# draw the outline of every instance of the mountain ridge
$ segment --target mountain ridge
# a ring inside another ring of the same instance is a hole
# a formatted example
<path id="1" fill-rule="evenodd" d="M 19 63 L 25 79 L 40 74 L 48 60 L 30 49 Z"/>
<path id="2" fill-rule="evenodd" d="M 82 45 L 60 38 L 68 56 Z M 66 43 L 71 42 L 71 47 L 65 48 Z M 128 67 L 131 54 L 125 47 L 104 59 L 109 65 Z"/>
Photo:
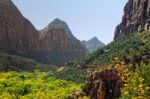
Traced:
<path id="1" fill-rule="evenodd" d="M 25 18 L 19 10 L 14 4 L 11 0 L 1 0 L 0 5 L 0 23 L 1 21 L 0 28 L 0 49 L 1 49 L 11 54 L 33 58 L 40 62 L 44 63 L 51 64 L 61 65 L 70 60 L 75 60 L 73 59 L 79 58 L 85 55 L 87 51 L 87 49 L 83 46 L 79 40 L 72 35 L 71 31 L 68 26 L 67 23 L 57 18 L 48 25 L 44 30 L 40 31 L 37 30 L 28 19 Z M 51 33 L 43 33 L 44 31 L 49 32 L 50 29 Z M 63 55 L 67 54 L 66 57 Z M 75 54 L 73 53 L 76 52 Z"/>
<path id="2" fill-rule="evenodd" d="M 105 44 L 99 40 L 95 35 L 94 37 L 87 41 L 83 40 L 82 43 L 83 44 L 84 44 L 90 53 L 94 52 L 95 51 L 104 46 L 105 46 Z"/>

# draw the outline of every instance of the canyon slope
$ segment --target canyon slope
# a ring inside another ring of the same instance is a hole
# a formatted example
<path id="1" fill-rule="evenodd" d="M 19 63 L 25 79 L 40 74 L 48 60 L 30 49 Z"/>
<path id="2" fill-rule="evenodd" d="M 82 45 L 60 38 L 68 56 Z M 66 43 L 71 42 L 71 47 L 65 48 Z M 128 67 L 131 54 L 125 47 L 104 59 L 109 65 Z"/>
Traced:
<path id="1" fill-rule="evenodd" d="M 150 28 L 150 0 L 129 0 L 126 5 L 124 9 L 124 14 L 122 20 L 122 21 L 116 28 L 115 33 L 115 37 L 114 37 L 115 39 L 119 36 L 123 34 L 127 35 L 128 34 L 132 33 L 141 32 L 147 30 L 149 30 Z"/>

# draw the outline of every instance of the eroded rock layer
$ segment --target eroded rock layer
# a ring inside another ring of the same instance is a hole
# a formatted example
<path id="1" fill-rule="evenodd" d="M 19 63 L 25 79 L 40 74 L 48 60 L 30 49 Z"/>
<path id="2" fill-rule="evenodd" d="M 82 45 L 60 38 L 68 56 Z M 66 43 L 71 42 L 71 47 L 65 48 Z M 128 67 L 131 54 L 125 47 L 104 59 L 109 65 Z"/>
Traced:
<path id="1" fill-rule="evenodd" d="M 11 51 L 19 53 L 23 53 L 29 51 L 37 51 L 39 48 L 38 43 L 38 32 L 30 22 L 25 18 L 22 15 L 15 5 L 9 0 L 0 0 L 0 48 L 2 48 L 4 50 Z"/>
<path id="2" fill-rule="evenodd" d="M 122 20 L 122 22 L 116 27 L 115 34 L 115 39 L 119 36 L 123 34 L 125 34 L 125 35 L 130 33 L 141 32 L 145 30 L 149 30 L 150 28 L 150 0 L 129 0 L 126 5 L 124 9 L 124 14 Z"/>
<path id="3" fill-rule="evenodd" d="M 63 21 L 57 18 L 58 19 L 56 19 L 52 22 L 44 29 L 41 32 L 40 38 L 42 39 L 40 39 L 41 45 L 40 43 L 42 50 L 42 52 L 49 53 L 48 57 L 52 56 L 51 57 L 52 61 L 58 64 L 63 63 L 68 60 L 72 60 L 73 59 L 78 58 L 86 54 L 87 50 L 85 46 L 77 39 L 73 36 L 67 24 Z"/>

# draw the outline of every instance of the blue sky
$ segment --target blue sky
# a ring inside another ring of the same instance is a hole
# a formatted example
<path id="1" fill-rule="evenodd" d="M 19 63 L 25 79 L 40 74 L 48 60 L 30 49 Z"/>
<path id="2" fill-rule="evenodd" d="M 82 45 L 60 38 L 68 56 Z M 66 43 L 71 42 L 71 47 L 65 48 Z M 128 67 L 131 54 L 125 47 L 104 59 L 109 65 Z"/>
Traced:
<path id="1" fill-rule="evenodd" d="M 107 44 L 113 40 L 114 32 L 116 25 L 120 23 L 123 15 L 123 9 L 127 1 L 128 0 L 12 0 L 20 10 L 25 17 L 29 19 L 38 30 L 40 30 L 47 26 L 50 22 L 56 18 L 66 21 L 70 28 L 74 36 L 81 40 L 88 40 L 93 37 L 96 36 L 103 42 Z"/>

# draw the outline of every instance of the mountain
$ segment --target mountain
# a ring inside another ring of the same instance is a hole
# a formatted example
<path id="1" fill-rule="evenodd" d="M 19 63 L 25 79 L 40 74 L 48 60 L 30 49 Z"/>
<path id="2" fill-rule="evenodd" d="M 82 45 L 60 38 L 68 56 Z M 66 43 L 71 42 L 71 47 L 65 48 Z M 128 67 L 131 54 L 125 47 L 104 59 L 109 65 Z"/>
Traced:
<path id="1" fill-rule="evenodd" d="M 39 36 L 38 32 L 35 28 L 21 13 L 17 8 L 11 1 L 12 0 L 1 0 L 0 3 L 0 48 L 6 51 L 13 53 L 17 53 L 21 54 L 23 53 L 34 52 L 38 50 L 39 50 L 39 45 L 38 47 L 39 39 L 38 41 Z"/>
<path id="2" fill-rule="evenodd" d="M 129 0 L 126 5 L 124 9 L 124 14 L 122 20 L 122 22 L 116 27 L 115 34 L 115 39 L 119 36 L 123 34 L 127 35 L 125 34 L 127 34 L 139 32 L 143 31 L 148 30 L 150 29 L 150 0 Z"/>
<path id="3" fill-rule="evenodd" d="M 71 31 L 68 26 L 67 23 L 57 18 L 53 20 L 47 27 L 42 30 L 41 29 L 40 36 L 40 43 L 41 41 L 40 47 L 42 48 L 41 51 L 44 52 L 47 57 L 49 57 L 49 61 L 54 63 L 55 64 L 60 65 L 70 60 L 77 59 L 75 58 L 80 58 L 80 57 L 85 55 L 87 53 L 87 49 L 86 48 L 78 39 L 73 36 Z"/>
<path id="4" fill-rule="evenodd" d="M 35 29 L 35 28 L 30 21 L 25 18 L 11 0 L 1 0 L 0 3 L 0 23 L 1 21 L 0 28 L 0 49 L 11 54 L 28 57 L 31 58 L 35 59 L 40 62 L 50 64 L 61 65 L 70 60 L 73 60 L 82 56 L 86 54 L 87 50 L 81 43 L 80 41 L 73 36 L 69 28 L 65 22 L 60 20 L 61 19 L 56 19 L 45 28 L 43 30 L 39 31 Z"/>
<path id="5" fill-rule="evenodd" d="M 85 45 L 89 52 L 91 52 L 95 51 L 100 48 L 104 46 L 105 44 L 100 41 L 97 37 L 93 37 L 93 38 L 87 41 L 83 41 L 81 42 Z"/>

